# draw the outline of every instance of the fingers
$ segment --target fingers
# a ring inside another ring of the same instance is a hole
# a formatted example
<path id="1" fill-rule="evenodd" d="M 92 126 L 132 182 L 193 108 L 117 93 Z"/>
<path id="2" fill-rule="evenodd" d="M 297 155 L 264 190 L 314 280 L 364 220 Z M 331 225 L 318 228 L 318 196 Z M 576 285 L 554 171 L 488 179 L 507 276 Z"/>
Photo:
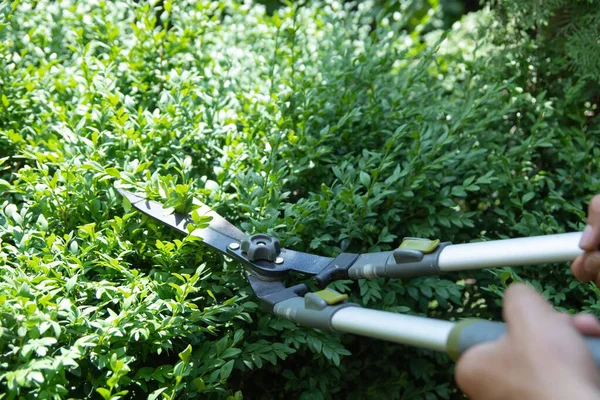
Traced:
<path id="1" fill-rule="evenodd" d="M 589 273 L 594 273 L 596 276 L 592 279 L 595 281 L 596 285 L 600 285 L 600 278 L 599 274 L 600 270 L 600 251 L 596 251 L 592 253 L 584 254 L 583 269 Z"/>
<path id="2" fill-rule="evenodd" d="M 600 195 L 597 195 L 592 198 L 588 207 L 588 220 L 589 224 L 596 228 L 600 227 Z"/>
<path id="3" fill-rule="evenodd" d="M 519 327 L 519 331 L 524 331 L 526 335 L 528 331 L 538 329 L 545 324 L 548 318 L 553 318 L 555 313 L 553 309 L 547 301 L 531 287 L 519 283 L 511 285 L 506 291 L 504 297 L 503 317 L 508 326 L 509 331 L 514 327 Z"/>
<path id="4" fill-rule="evenodd" d="M 600 267 L 600 251 L 595 251 L 590 253 L 586 253 L 576 258 L 571 265 L 571 269 L 574 276 L 579 280 L 583 282 L 595 281 L 596 283 L 600 283 L 599 279 Z"/>
<path id="5" fill-rule="evenodd" d="M 503 313 L 504 319 L 507 323 L 508 334 L 496 341 L 480 344 L 467 350 L 458 361 L 455 372 L 456 381 L 461 390 L 471 398 L 484 398 L 492 400 L 504 398 L 503 394 L 507 389 L 503 385 L 497 385 L 500 371 L 512 371 L 511 359 L 516 354 L 521 355 L 530 348 L 528 344 L 534 336 L 535 330 L 539 330 L 538 321 L 553 315 L 554 311 L 546 300 L 533 289 L 523 284 L 513 284 L 505 291 Z"/>
<path id="6" fill-rule="evenodd" d="M 580 248 L 587 252 L 580 256 L 572 263 L 571 268 L 574 276 L 581 281 L 586 282 L 593 281 L 600 287 L 600 252 L 598 249 L 600 246 L 600 195 L 596 195 L 590 202 L 588 209 L 588 223 L 583 233 L 579 244 Z"/>
<path id="7" fill-rule="evenodd" d="M 546 300 L 532 288 L 523 284 L 514 284 L 507 289 L 505 293 L 504 300 L 503 317 L 506 322 L 509 333 L 516 338 L 526 338 L 536 332 L 538 337 L 540 332 L 545 329 L 554 333 L 562 331 L 561 325 L 563 325 L 562 321 L 567 322 L 584 336 L 600 336 L 600 323 L 595 316 L 588 314 L 582 314 L 572 317 L 568 315 L 556 312 Z"/>
<path id="8" fill-rule="evenodd" d="M 560 313 L 560 318 L 565 322 L 571 325 L 577 329 L 579 333 L 585 336 L 589 336 L 600 337 L 600 322 L 594 315 L 588 314 L 580 314 L 573 316 L 564 313 Z"/>
<path id="9" fill-rule="evenodd" d="M 572 322 L 573 326 L 582 334 L 586 336 L 600 336 L 600 322 L 594 315 L 588 314 L 581 314 L 573 317 Z"/>
<path id="10" fill-rule="evenodd" d="M 597 368 L 581 335 L 600 335 L 600 322 L 592 315 L 581 315 L 573 317 L 556 312 L 546 300 L 532 288 L 522 284 L 514 284 L 505 291 L 503 312 L 507 327 L 507 334 L 497 340 L 472 347 L 463 354 L 456 365 L 455 375 L 457 384 L 469 398 L 490 400 L 511 399 L 585 398 L 575 393 L 574 388 L 585 387 L 578 380 L 590 384 L 591 390 L 595 390 L 598 379 Z M 572 387 L 562 386 L 562 382 L 575 382 Z M 559 393 L 556 389 L 565 389 Z"/>
<path id="11" fill-rule="evenodd" d="M 505 339 L 501 339 L 497 342 L 493 342 L 481 344 L 470 349 L 464 353 L 456 364 L 455 375 L 456 382 L 460 389 L 470 398 L 478 398 L 480 393 L 485 393 L 486 398 L 491 400 L 499 397 L 490 391 L 490 388 L 498 388 L 497 382 L 499 377 L 494 373 L 495 369 L 503 369 L 505 362 L 502 349 L 505 348 L 501 343 Z"/>
<path id="12" fill-rule="evenodd" d="M 591 201 L 588 208 L 588 222 L 579 245 L 584 250 L 590 252 L 596 250 L 600 243 L 600 195 L 596 195 Z"/>
<path id="13" fill-rule="evenodd" d="M 584 268 L 585 262 L 588 255 L 584 254 L 579 256 L 575 259 L 571 265 L 571 270 L 574 276 L 579 280 L 583 282 L 587 282 L 595 280 L 598 271 L 594 270 L 591 270 Z M 588 266 L 589 269 L 589 263 Z"/>

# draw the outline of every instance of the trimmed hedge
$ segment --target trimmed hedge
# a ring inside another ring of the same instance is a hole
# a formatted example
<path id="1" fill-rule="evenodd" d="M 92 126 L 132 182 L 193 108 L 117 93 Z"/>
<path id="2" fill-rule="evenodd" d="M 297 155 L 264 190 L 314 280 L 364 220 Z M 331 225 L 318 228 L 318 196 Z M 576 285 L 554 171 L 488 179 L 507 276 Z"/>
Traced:
<path id="1" fill-rule="evenodd" d="M 518 23 L 504 24 L 505 14 L 483 8 L 444 30 L 445 16 L 434 2 L 315 2 L 283 6 L 270 15 L 262 5 L 232 1 L 38 1 L 0 2 L 0 385 L 3 398 L 196 398 L 372 398 L 427 399 L 460 397 L 453 381 L 453 366 L 445 355 L 374 340 L 301 328 L 260 311 L 239 265 L 207 250 L 195 239 L 181 237 L 129 208 L 115 191 L 114 184 L 141 191 L 180 210 L 191 210 L 194 198 L 203 201 L 249 233 L 265 232 L 279 237 L 284 246 L 325 255 L 393 249 L 405 235 L 461 242 L 582 230 L 587 200 L 600 191 L 597 101 L 588 76 L 568 73 L 569 63 L 548 59 L 535 36 Z M 502 290 L 513 281 L 528 281 L 563 311 L 599 312 L 598 289 L 574 280 L 565 264 L 478 272 L 408 280 L 339 281 L 331 285 L 367 307 L 446 319 L 475 317 L 499 319 Z"/>

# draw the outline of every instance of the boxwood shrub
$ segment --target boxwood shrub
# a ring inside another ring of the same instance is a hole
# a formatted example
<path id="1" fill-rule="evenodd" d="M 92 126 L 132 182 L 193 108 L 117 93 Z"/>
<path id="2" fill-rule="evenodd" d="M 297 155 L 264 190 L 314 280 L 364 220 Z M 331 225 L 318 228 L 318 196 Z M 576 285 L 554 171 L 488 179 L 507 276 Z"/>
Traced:
<path id="1" fill-rule="evenodd" d="M 263 232 L 279 237 L 284 246 L 325 255 L 390 250 L 405 236 L 439 238 L 456 243 L 582 230 L 587 200 L 600 189 L 597 102 L 589 77 L 570 68 L 569 55 L 546 54 L 537 37 L 517 17 L 508 25 L 506 9 L 483 8 L 448 26 L 444 8 L 433 1 L 296 2 L 270 8 L 247 1 L 22 0 L 0 2 L 0 390 L 2 399 L 129 398 L 329 399 L 336 398 L 436 399 L 461 397 L 453 382 L 453 365 L 445 355 L 369 339 L 302 328 L 261 311 L 239 265 L 133 211 L 117 194 L 114 184 L 142 192 L 183 212 L 193 209 L 195 199 L 206 203 L 249 233 Z M 598 289 L 573 280 L 566 265 L 527 266 L 405 280 L 340 281 L 330 285 L 366 307 L 452 320 L 466 317 L 499 318 L 503 289 L 513 281 L 527 281 L 564 312 L 599 312 Z"/>

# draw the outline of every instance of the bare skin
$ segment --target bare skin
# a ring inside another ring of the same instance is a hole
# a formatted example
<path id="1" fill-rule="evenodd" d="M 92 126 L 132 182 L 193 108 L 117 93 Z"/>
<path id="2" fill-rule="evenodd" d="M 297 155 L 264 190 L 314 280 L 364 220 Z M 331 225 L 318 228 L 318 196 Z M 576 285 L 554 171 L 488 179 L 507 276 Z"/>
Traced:
<path id="1" fill-rule="evenodd" d="M 584 400 L 600 399 L 600 375 L 581 335 L 600 336 L 600 322 L 593 315 L 580 315 L 573 317 L 556 312 L 546 300 L 533 289 L 522 284 L 515 284 L 506 291 L 504 299 L 503 317 L 507 325 L 507 335 L 499 340 L 472 348 L 463 355 L 456 366 L 456 380 L 458 385 L 469 398 L 476 400 L 501 400 L 526 399 L 531 400 L 576 399 Z M 576 259 L 571 266 L 574 276 L 585 282 L 593 281 L 600 286 L 600 253 L 597 249 L 600 244 L 600 195 L 594 197 L 589 206 L 588 224 L 579 246 L 586 252 Z"/>
<path id="2" fill-rule="evenodd" d="M 580 243 L 580 247 L 585 250 L 584 254 L 576 258 L 572 264 L 571 269 L 575 277 L 584 282 L 594 281 L 600 287 L 600 252 L 597 247 L 600 246 L 600 195 L 596 195 L 590 203 L 588 213 L 588 223 L 584 231 L 584 234 Z"/>

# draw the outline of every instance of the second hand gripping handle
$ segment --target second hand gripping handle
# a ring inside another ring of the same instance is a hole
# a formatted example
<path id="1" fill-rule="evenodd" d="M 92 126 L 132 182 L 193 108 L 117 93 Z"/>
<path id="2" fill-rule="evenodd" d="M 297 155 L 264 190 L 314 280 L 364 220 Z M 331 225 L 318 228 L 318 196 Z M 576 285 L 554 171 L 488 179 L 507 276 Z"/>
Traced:
<path id="1" fill-rule="evenodd" d="M 450 333 L 447 344 L 447 351 L 450 357 L 455 360 L 459 358 L 465 351 L 477 345 L 488 342 L 498 340 L 506 334 L 506 326 L 504 323 L 473 319 L 467 319 L 457 323 Z M 600 338 L 594 337 L 584 337 L 586 343 L 592 357 L 600 369 Z"/>

